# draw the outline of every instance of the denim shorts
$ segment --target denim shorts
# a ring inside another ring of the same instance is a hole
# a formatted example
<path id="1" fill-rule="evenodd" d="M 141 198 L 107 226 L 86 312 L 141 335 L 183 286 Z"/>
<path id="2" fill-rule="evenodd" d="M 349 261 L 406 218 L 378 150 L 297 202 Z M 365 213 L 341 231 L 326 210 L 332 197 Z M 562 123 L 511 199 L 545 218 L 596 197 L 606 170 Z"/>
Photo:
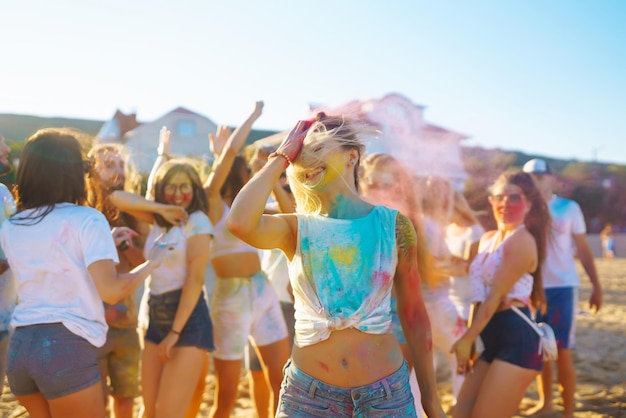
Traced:
<path id="1" fill-rule="evenodd" d="M 406 362 L 395 372 L 391 375 L 369 385 L 351 388 L 338 387 L 324 383 L 298 369 L 290 360 L 286 365 L 284 371 L 284 379 L 281 387 L 277 418 L 290 417 L 417 417 L 413 397 L 409 384 L 409 371 Z"/>
<path id="2" fill-rule="evenodd" d="M 7 375 L 11 391 L 17 396 L 22 396 L 40 393 L 47 399 L 54 399 L 74 393 L 87 388 L 99 382 L 100 378 L 97 359 L 97 349 L 85 339 L 71 332 L 61 323 L 51 323 L 17 327 L 11 339 L 9 350 Z"/>
<path id="3" fill-rule="evenodd" d="M 578 303 L 578 287 L 560 287 L 558 288 L 551 288 L 545 289 L 547 307 L 547 311 L 545 315 L 537 313 L 537 322 L 547 322 L 554 331 L 557 343 L 559 349 L 571 349 L 575 348 L 575 329 L 576 327 L 575 316 Z"/>
<path id="4" fill-rule="evenodd" d="M 149 307 L 149 324 L 144 339 L 155 344 L 159 344 L 168 334 L 172 328 L 173 323 L 180 300 L 182 289 L 179 289 L 158 295 L 150 295 L 148 303 Z M 195 307 L 181 332 L 175 347 L 197 347 L 209 351 L 215 350 L 213 339 L 213 330 L 208 308 L 203 294 L 201 294 Z"/>
<path id="5" fill-rule="evenodd" d="M 532 327 L 521 318 L 512 309 L 508 309 L 495 313 L 487 325 L 481 333 L 481 338 L 484 345 L 484 349 L 479 358 L 489 363 L 496 359 L 510 363 L 528 369 L 541 370 L 543 363 L 541 354 L 539 352 L 539 337 Z M 528 308 L 519 308 L 525 315 L 530 317 Z"/>
<path id="6" fill-rule="evenodd" d="M 105 344 L 98 349 L 98 360 L 102 370 L 106 370 L 106 376 L 103 371 L 103 380 L 108 377 L 110 394 L 121 397 L 138 397 L 141 393 L 139 387 L 139 367 L 141 352 L 140 338 L 136 328 L 123 328 L 109 327 Z"/>

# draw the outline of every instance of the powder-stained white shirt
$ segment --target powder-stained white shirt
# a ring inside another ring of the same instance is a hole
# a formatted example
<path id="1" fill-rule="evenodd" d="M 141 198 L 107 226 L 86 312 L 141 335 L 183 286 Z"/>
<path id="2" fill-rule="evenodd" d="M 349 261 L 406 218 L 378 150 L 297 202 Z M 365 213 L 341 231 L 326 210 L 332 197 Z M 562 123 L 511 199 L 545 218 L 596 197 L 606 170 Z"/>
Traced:
<path id="1" fill-rule="evenodd" d="M 108 328 L 104 316 L 103 304 L 87 266 L 97 261 L 108 259 L 118 263 L 118 256 L 108 222 L 102 214 L 93 208 L 66 203 L 56 205 L 39 223 L 18 220 L 42 209 L 25 210 L 5 221 L 0 232 L 2 246 L 16 279 L 19 302 L 13 313 L 11 326 L 22 326 L 60 322 L 72 332 L 84 338 L 98 348 L 104 344 Z"/>

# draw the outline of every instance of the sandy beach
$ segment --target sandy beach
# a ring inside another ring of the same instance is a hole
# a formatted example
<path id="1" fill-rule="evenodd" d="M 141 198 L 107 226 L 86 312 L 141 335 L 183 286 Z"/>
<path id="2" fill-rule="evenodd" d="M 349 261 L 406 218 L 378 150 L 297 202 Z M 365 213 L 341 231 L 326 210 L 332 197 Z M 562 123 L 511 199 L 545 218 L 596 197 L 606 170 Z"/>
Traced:
<path id="1" fill-rule="evenodd" d="M 577 348 L 574 353 L 578 377 L 576 399 L 577 417 L 584 418 L 611 417 L 626 417 L 626 259 L 615 259 L 611 260 L 595 259 L 604 290 L 604 306 L 599 314 L 594 315 L 589 311 L 587 303 L 590 289 L 587 279 L 583 279 L 580 294 L 577 337 Z M 4 390 L 0 399 L 0 418 L 26 418 L 30 416 L 15 399 L 5 382 Z M 246 379 L 242 377 L 239 397 L 232 417 L 255 417 Z M 441 366 L 437 374 L 444 406 L 449 409 L 451 403 L 450 386 L 448 376 L 444 361 L 438 361 Z M 214 387 L 214 377 L 209 374 L 202 408 L 199 417 L 207 417 L 213 399 Z M 537 398 L 536 387 L 532 384 L 520 406 L 522 411 L 534 405 Z M 557 385 L 553 384 L 555 395 L 555 413 L 543 417 L 559 417 L 560 404 Z"/>

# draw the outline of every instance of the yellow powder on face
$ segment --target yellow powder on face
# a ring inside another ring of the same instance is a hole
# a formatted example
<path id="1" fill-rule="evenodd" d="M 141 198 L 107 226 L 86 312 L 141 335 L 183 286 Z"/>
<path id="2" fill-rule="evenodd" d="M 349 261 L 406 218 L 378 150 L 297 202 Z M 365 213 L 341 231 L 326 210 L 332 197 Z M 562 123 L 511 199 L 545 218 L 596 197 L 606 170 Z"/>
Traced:
<path id="1" fill-rule="evenodd" d="M 343 153 L 337 152 L 329 156 L 327 164 L 324 178 L 322 182 L 324 185 L 328 184 L 340 176 L 343 171 L 345 164 Z"/>

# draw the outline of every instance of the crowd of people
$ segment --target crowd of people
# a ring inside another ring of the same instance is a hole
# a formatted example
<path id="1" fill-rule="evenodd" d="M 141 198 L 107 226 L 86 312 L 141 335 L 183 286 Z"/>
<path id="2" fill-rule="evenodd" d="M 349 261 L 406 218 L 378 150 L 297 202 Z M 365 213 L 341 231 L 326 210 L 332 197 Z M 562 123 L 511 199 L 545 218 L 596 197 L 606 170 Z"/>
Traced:
<path id="1" fill-rule="evenodd" d="M 573 248 L 594 287 L 589 304 L 597 310 L 602 306 L 602 290 L 585 234 L 585 222 L 577 203 L 553 194 L 553 174 L 544 160 L 536 159 L 501 174 L 488 190 L 496 230 L 485 231 L 463 194 L 442 176 L 417 176 L 390 154 L 368 153 L 362 138 L 372 134 L 373 126 L 348 116 L 319 113 L 312 119 L 298 121 L 279 146 L 244 146 L 253 125 L 262 114 L 264 104 L 258 101 L 250 115 L 234 130 L 221 125 L 206 144 L 216 158 L 207 175 L 195 159 L 170 155 L 170 130 L 161 129 L 157 157 L 142 196 L 141 180 L 124 145 L 96 143 L 85 151 L 83 133 L 69 129 L 44 128 L 28 138 L 21 153 L 13 191 L 0 184 L 0 386 L 7 374 L 10 389 L 32 417 L 133 417 L 137 399 L 141 396 L 140 417 L 195 417 L 199 413 L 207 374 L 212 363 L 216 386 L 210 417 L 230 417 L 235 404 L 243 364 L 249 372 L 255 409 L 259 417 L 336 416 L 446 417 L 438 394 L 435 370 L 438 349 L 450 365 L 454 417 L 509 417 L 516 414 L 527 387 L 537 378 L 541 400 L 528 414 L 552 410 L 553 365 L 542 357 L 540 338 L 528 321 L 546 322 L 553 328 L 558 346 L 556 369 L 566 417 L 573 417 L 576 377 L 573 360 L 579 282 Z M 11 169 L 8 148 L 0 135 L 0 164 L 5 172 Z"/>

